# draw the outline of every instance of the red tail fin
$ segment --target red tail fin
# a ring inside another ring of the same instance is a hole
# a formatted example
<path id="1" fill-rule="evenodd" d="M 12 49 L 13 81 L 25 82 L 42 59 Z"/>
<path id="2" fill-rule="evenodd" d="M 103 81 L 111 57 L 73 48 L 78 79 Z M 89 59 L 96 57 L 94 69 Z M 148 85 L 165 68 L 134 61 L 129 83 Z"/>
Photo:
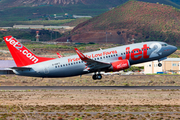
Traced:
<path id="1" fill-rule="evenodd" d="M 11 36 L 5 36 L 7 37 L 3 37 L 5 42 L 6 42 L 7 46 L 8 46 L 9 50 L 10 51 L 13 58 L 18 68 L 19 67 L 20 67 L 29 65 L 34 64 L 41 62 L 51 60 L 56 58 L 51 58 L 39 57 L 35 55 L 29 50 L 25 47 L 19 42 L 14 38 Z"/>

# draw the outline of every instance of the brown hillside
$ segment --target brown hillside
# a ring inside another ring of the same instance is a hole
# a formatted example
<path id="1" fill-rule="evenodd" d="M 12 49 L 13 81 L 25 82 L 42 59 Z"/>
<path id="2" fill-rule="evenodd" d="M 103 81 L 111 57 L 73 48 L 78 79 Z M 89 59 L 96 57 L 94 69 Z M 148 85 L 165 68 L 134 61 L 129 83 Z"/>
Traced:
<path id="1" fill-rule="evenodd" d="M 27 6 L 36 7 L 34 6 L 47 5 L 60 5 L 64 6 L 68 5 L 83 4 L 87 5 L 92 4 L 100 4 L 105 3 L 106 6 L 113 6 L 111 5 L 115 6 L 114 5 L 116 6 L 121 4 L 129 0 L 112 0 L 114 1 L 106 0 L 4 0 L 2 1 L 0 0 L 0 6 L 4 8 L 11 7 Z M 1 7 L 0 9 L 2 9 Z"/>
<path id="2" fill-rule="evenodd" d="M 83 4 L 93 4 L 95 0 L 89 0 L 91 1 L 87 0 L 4 0 L 2 3 L 0 0 L 0 9 L 15 7 L 24 6 L 28 6 L 32 7 L 44 5 L 59 5 L 64 6 L 68 5 Z"/>
<path id="3" fill-rule="evenodd" d="M 78 42 L 105 42 L 106 40 L 106 32 L 108 32 L 107 37 L 108 42 L 117 43 L 121 43 L 125 44 L 126 43 L 133 38 L 134 36 L 136 40 L 142 40 L 145 38 L 151 37 L 152 38 L 152 32 L 157 31 L 161 32 L 161 37 L 167 42 L 172 42 L 166 37 L 170 37 L 165 34 L 162 34 L 169 32 L 177 36 L 174 38 L 179 38 L 178 32 L 179 34 L 180 30 L 180 11 L 170 6 L 160 4 L 148 3 L 136 1 L 130 1 L 123 5 L 103 14 L 91 19 L 80 24 L 72 30 L 71 35 L 72 40 Z M 149 32 L 148 34 L 150 35 L 144 35 L 145 30 L 146 31 L 151 31 L 151 35 Z M 154 39 L 155 41 L 156 39 L 157 35 Z"/>

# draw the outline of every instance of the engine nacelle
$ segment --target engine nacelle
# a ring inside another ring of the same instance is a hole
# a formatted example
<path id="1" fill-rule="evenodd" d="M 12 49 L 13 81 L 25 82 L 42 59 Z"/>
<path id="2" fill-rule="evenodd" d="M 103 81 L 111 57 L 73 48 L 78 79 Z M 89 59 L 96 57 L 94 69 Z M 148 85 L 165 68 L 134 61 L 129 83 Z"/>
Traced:
<path id="1" fill-rule="evenodd" d="M 123 70 L 129 68 L 130 66 L 129 60 L 125 59 L 126 60 L 121 60 L 111 63 L 112 65 L 110 68 L 113 72 Z"/>

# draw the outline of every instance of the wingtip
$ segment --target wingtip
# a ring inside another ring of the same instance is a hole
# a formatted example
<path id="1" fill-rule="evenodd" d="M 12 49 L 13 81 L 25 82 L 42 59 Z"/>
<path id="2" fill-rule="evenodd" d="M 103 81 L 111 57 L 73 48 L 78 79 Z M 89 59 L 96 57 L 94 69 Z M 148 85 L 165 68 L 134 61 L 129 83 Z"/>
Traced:
<path id="1" fill-rule="evenodd" d="M 83 60 L 87 60 L 89 58 L 86 58 L 84 54 L 80 52 L 77 48 L 74 48 L 76 52 L 82 61 Z"/>

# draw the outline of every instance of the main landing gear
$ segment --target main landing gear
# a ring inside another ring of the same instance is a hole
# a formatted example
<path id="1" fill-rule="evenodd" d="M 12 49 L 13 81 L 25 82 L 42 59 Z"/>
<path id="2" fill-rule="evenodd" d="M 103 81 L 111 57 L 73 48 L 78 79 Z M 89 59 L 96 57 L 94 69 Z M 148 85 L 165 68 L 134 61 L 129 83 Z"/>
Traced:
<path id="1" fill-rule="evenodd" d="M 93 80 L 97 80 L 98 78 L 98 80 L 102 79 L 102 75 L 100 73 L 96 74 L 96 73 L 92 76 Z"/>

